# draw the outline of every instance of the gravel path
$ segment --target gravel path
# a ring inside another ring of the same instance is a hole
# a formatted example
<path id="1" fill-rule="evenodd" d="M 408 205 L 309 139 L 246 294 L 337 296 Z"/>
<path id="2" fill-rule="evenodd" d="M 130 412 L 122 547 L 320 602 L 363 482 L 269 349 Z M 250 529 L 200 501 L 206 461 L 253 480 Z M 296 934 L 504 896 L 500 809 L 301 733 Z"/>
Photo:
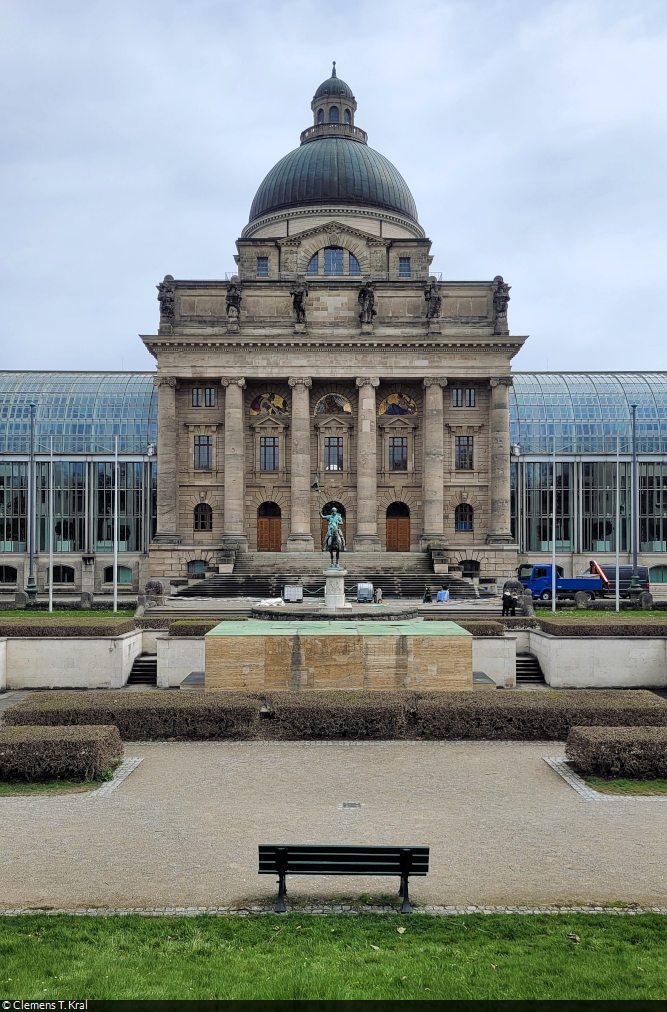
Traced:
<path id="1" fill-rule="evenodd" d="M 145 756 L 139 767 L 108 798 L 85 795 L 0 799 L 0 907 L 235 907 L 267 902 L 274 892 L 273 876 L 257 876 L 258 842 L 338 842 L 430 845 L 432 872 L 410 888 L 416 902 L 438 905 L 527 906 L 637 902 L 640 906 L 667 907 L 667 807 L 649 799 L 607 805 L 587 803 L 542 760 L 563 752 L 556 743 L 434 742 L 300 743 L 200 743 L 126 744 L 126 756 Z M 392 879 L 336 878 L 291 878 L 290 892 L 315 902 L 321 897 L 393 892 L 397 885 Z M 344 802 L 361 802 L 360 809 L 341 808 Z"/>

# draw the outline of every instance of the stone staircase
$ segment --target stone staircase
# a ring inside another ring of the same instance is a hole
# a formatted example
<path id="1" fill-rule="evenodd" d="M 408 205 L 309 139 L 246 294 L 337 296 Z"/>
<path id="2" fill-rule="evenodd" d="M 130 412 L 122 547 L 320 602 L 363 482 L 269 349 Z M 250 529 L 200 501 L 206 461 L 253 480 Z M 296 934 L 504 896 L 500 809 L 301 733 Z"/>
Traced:
<path id="1" fill-rule="evenodd" d="M 249 552 L 237 555 L 233 573 L 215 575 L 181 590 L 178 597 L 280 597 L 285 585 L 300 583 L 304 586 L 304 601 L 323 595 L 324 581 L 323 571 L 330 561 L 326 553 L 271 553 Z M 340 564 L 347 570 L 345 584 L 350 596 L 358 582 L 371 582 L 382 589 L 384 598 L 421 599 L 425 587 L 429 587 L 434 597 L 441 585 L 449 588 L 451 598 L 478 599 L 477 588 L 461 578 L 433 573 L 430 555 L 426 553 L 358 553 L 350 552 L 341 554 Z"/>
<path id="2" fill-rule="evenodd" d="M 144 653 L 135 658 L 132 669 L 127 681 L 126 685 L 157 685 L 157 654 L 152 654 Z"/>
<path id="3" fill-rule="evenodd" d="M 539 662 L 536 656 L 529 653 L 517 653 L 516 658 L 516 685 L 523 685 L 530 684 L 537 685 L 545 685 L 545 680 Z"/>

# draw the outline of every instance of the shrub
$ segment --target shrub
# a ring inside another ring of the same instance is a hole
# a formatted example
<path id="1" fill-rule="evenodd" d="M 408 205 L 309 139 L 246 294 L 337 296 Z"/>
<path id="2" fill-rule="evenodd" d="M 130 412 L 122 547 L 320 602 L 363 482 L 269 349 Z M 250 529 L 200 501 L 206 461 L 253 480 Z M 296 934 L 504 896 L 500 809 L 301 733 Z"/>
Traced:
<path id="1" fill-rule="evenodd" d="M 415 730 L 418 736 L 437 739 L 500 740 L 566 740 L 570 727 L 577 725 L 642 725 L 667 726 L 667 704 L 648 690 L 597 690 L 514 692 L 435 692 L 422 694 L 416 703 Z"/>
<path id="2" fill-rule="evenodd" d="M 60 726 L 8 726 L 0 730 L 0 779 L 5 781 L 18 780 L 28 781 L 62 779 L 79 780 L 92 780 L 99 774 L 119 763 L 124 752 L 117 726 Z"/>
<path id="3" fill-rule="evenodd" d="M 500 622 L 493 621 L 461 620 L 456 623 L 462 628 L 469 632 L 475 637 L 485 637 L 502 636 L 505 631 L 504 625 Z"/>
<path id="4" fill-rule="evenodd" d="M 628 727 L 624 726 L 590 727 L 575 726 L 570 729 L 566 744 L 566 756 L 574 765 L 577 771 L 583 775 L 606 777 L 628 777 L 636 779 L 650 779 L 667 777 L 667 727 Z"/>
<path id="5" fill-rule="evenodd" d="M 85 637 L 103 637 L 118 636 L 135 630 L 136 624 L 133 619 L 115 619 L 111 617 L 105 618 L 91 616 L 89 618 L 79 615 L 75 619 L 65 618 L 56 619 L 33 616 L 12 619 L 8 618 L 0 620 L 0 637 L 53 637 L 62 638 Z"/>
<path id="6" fill-rule="evenodd" d="M 290 740 L 374 739 L 379 740 L 393 740 L 407 738 L 408 712 L 415 708 L 411 693 L 397 690 L 379 692 L 351 691 L 275 693 L 267 697 L 267 704 L 273 712 L 275 718 L 262 722 L 262 736 Z"/>
<path id="7" fill-rule="evenodd" d="M 554 636 L 565 637 L 630 637 L 634 636 L 647 637 L 665 637 L 667 633 L 667 625 L 663 622 L 650 622 L 625 620 L 617 622 L 607 621 L 593 621 L 589 622 L 575 620 L 569 621 L 565 617 L 559 620 L 551 620 L 539 618 L 538 625 L 541 630 Z"/>
<path id="8" fill-rule="evenodd" d="M 208 632 L 216 627 L 220 623 L 216 620 L 203 620 L 179 620 L 172 622 L 169 627 L 169 635 L 175 637 L 203 637 Z"/>
<path id="9" fill-rule="evenodd" d="M 219 693 L 202 695 L 172 691 L 132 693 L 120 691 L 56 691 L 31 695 L 5 712 L 5 724 L 10 725 L 117 725 L 122 740 L 165 739 L 199 740 L 259 737 L 259 712 L 262 697 L 249 693 Z"/>

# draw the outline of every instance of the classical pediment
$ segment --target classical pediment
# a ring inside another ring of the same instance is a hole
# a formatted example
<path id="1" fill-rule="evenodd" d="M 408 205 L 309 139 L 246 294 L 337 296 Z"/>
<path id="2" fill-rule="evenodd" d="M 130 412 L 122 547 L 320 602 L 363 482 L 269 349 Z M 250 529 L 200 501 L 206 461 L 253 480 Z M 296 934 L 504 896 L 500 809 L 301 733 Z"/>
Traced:
<path id="1" fill-rule="evenodd" d="M 352 427 L 354 420 L 341 414 L 335 415 L 317 416 L 314 424 L 316 429 L 331 429 L 336 428 L 343 429 Z"/>
<path id="2" fill-rule="evenodd" d="M 418 420 L 408 416 L 390 416 L 379 419 L 379 426 L 384 429 L 401 430 L 412 430 L 418 426 Z"/>
<path id="3" fill-rule="evenodd" d="M 366 241 L 375 245 L 388 246 L 391 240 L 381 238 L 375 234 L 369 233 L 333 219 L 323 225 L 318 225 L 288 237 L 276 240 L 279 246 L 298 246 L 316 236 L 324 235 L 329 240 L 328 245 L 338 245 L 336 238 L 343 235 L 350 236 L 362 241 Z"/>
<path id="4" fill-rule="evenodd" d="M 277 431 L 281 431 L 289 427 L 289 419 L 277 417 L 268 413 L 256 417 L 250 421 L 250 427 L 256 430 L 269 431 L 267 430 Z"/>

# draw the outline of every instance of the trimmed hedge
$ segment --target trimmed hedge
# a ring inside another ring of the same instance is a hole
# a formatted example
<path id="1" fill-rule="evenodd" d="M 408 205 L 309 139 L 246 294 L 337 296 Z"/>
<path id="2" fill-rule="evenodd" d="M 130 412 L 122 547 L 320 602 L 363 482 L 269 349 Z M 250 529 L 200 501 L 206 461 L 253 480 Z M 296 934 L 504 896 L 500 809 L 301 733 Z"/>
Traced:
<path id="1" fill-rule="evenodd" d="M 500 622 L 488 620 L 464 620 L 456 621 L 454 616 L 453 621 L 462 628 L 469 632 L 475 637 L 487 637 L 502 636 L 505 631 L 504 625 Z"/>
<path id="2" fill-rule="evenodd" d="M 219 620 L 203 620 L 179 620 L 171 622 L 169 629 L 170 636 L 177 637 L 203 637 L 208 632 L 213 629 L 219 624 Z"/>
<path id="3" fill-rule="evenodd" d="M 25 620 L 21 618 L 0 620 L 0 637 L 44 638 L 104 637 L 117 636 L 133 631 L 137 628 L 134 619 L 124 619 L 116 620 L 91 617 L 89 621 L 78 615 L 76 619 L 63 618 L 57 619 L 44 619 L 31 616 Z"/>
<path id="4" fill-rule="evenodd" d="M 68 691 L 64 690 L 31 695 L 5 712 L 5 725 L 116 725 L 123 740 L 162 740 L 171 738 L 185 740 L 244 739 L 259 737 L 260 709 L 263 697 L 250 693 L 214 693 L 203 696 L 195 693 L 179 692 Z"/>
<path id="5" fill-rule="evenodd" d="M 610 778 L 625 777 L 636 779 L 651 779 L 667 777 L 667 727 L 630 727 L 620 726 L 598 727 L 584 727 L 576 726 L 571 728 L 566 743 L 566 755 L 580 774 Z"/>
<path id="6" fill-rule="evenodd" d="M 539 627 L 543 632 L 560 637 L 627 637 L 631 636 L 644 637 L 667 637 L 667 623 L 626 621 L 620 622 L 606 622 L 600 621 L 594 622 L 559 620 L 551 620 L 539 618 L 538 623 Z"/>
<path id="7" fill-rule="evenodd" d="M 387 740 L 406 739 L 408 730 L 408 713 L 413 707 L 412 693 L 399 690 L 383 692 L 359 691 L 355 692 L 333 691 L 332 692 L 273 693 L 267 703 L 273 714 L 273 721 L 263 721 L 262 736 L 286 740 L 368 739 Z"/>
<path id="8" fill-rule="evenodd" d="M 24 780 L 30 782 L 38 780 L 92 780 L 100 773 L 118 764 L 123 757 L 123 748 L 118 729 L 114 726 L 61 726 L 32 726 L 9 726 L 0 730 L 0 779 L 4 781 Z"/>
<path id="9" fill-rule="evenodd" d="M 4 712 L 7 725 L 116 724 L 123 740 L 164 739 L 196 740 L 253 739 L 308 740 L 358 738 L 372 739 L 565 740 L 572 726 L 667 726 L 667 703 L 648 690 L 577 690 L 504 692 L 418 692 L 393 690 L 378 692 L 355 692 L 193 693 L 163 692 L 129 693 L 121 691 L 61 691 L 33 694 Z"/>

